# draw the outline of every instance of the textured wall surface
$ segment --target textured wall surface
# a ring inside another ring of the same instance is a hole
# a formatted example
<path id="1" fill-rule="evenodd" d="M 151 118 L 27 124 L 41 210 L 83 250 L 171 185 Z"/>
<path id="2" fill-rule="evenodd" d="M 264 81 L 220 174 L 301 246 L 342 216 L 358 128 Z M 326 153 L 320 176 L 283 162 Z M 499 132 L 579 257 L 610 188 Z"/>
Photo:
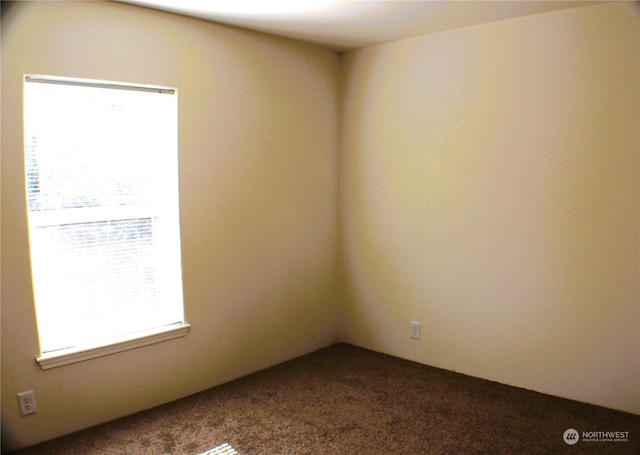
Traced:
<path id="1" fill-rule="evenodd" d="M 640 414 L 639 180 L 639 12 L 637 3 L 619 3 L 575 9 L 498 22 L 351 51 L 345 57 L 341 183 L 342 256 L 344 296 L 341 323 L 343 341 L 479 377 Z M 422 340 L 409 339 L 409 321 L 422 321 Z"/>
<path id="2" fill-rule="evenodd" d="M 336 157 L 339 60 L 335 53 L 284 39 L 116 3 L 92 2 L 24 2 L 3 11 L 2 38 L 2 449 L 38 442 L 172 400 L 331 344 L 338 339 L 336 280 L 337 217 L 336 212 Z M 182 245 L 185 311 L 192 328 L 186 337 L 43 372 L 34 361 L 39 353 L 31 286 L 26 218 L 22 129 L 22 75 L 41 74 L 177 87 L 179 99 L 180 185 Z M 37 414 L 23 418 L 18 415 L 16 393 L 34 388 L 38 406 Z"/>

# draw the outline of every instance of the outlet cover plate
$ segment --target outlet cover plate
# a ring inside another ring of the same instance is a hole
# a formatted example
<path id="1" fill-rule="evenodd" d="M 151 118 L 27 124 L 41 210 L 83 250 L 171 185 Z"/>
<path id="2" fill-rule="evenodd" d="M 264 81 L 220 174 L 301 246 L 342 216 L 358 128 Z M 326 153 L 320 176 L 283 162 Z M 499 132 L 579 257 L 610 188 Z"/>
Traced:
<path id="1" fill-rule="evenodd" d="M 29 390 L 24 392 L 18 393 L 18 400 L 20 415 L 25 416 L 33 414 L 37 412 L 35 397 L 33 390 Z"/>
<path id="2" fill-rule="evenodd" d="M 411 327 L 410 336 L 413 339 L 419 340 L 421 335 L 421 326 L 420 322 L 412 321 L 411 320 L 410 327 Z"/>

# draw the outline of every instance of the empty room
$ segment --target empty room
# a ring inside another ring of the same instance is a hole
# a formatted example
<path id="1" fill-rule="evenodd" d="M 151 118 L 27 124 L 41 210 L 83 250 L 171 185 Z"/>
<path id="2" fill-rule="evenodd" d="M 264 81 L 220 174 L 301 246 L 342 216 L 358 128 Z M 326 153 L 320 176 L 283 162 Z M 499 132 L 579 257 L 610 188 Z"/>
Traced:
<path id="1" fill-rule="evenodd" d="M 174 453 L 178 454 L 339 453 L 636 453 L 640 448 L 640 11 L 639 2 L 349 1 L 274 2 L 3 1 L 1 31 L 1 404 L 3 453 Z M 264 10 L 288 2 L 291 9 Z"/>

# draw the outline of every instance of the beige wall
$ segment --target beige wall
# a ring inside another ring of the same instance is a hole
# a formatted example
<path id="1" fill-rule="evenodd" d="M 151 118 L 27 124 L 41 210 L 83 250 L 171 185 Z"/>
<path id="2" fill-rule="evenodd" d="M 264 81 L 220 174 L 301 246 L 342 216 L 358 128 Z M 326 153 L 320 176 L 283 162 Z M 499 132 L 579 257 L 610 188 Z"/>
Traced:
<path id="1" fill-rule="evenodd" d="M 353 51 L 346 54 L 340 176 L 344 302 L 341 308 L 341 336 L 344 341 L 458 372 L 640 414 L 639 197 L 639 5 L 627 3 L 582 8 L 482 25 Z M 422 340 L 409 339 L 409 320 L 422 322 Z"/>
<path id="2" fill-rule="evenodd" d="M 84 2 L 15 4 L 2 19 L 2 449 L 30 444 L 169 401 L 340 340 L 440 367 L 569 398 L 640 413 L 639 199 L 638 10 L 633 4 L 595 6 L 484 25 L 348 52 L 340 62 L 337 54 L 292 41 L 119 4 Z M 187 337 L 43 372 L 34 362 L 38 349 L 30 281 L 24 193 L 21 88 L 24 72 L 174 86 L 179 89 L 182 246 L 186 314 L 193 327 Z M 17 415 L 16 392 L 35 389 L 39 413 L 22 419 Z M 409 340 L 409 320 L 422 321 L 423 340 Z M 342 132 L 340 150 L 336 148 L 338 126 Z"/>
<path id="3" fill-rule="evenodd" d="M 336 120 L 339 59 L 335 53 L 288 40 L 115 3 L 77 2 L 36 2 L 13 5 L 2 20 L 2 450 L 43 440 L 173 400 L 338 341 L 336 278 L 337 217 Z M 184 287 L 186 315 L 193 327 L 187 337 L 42 372 L 33 359 L 39 354 L 31 288 L 27 239 L 22 136 L 22 78 L 25 73 L 100 79 L 176 87 L 179 91 L 181 206 Z M 39 411 L 25 419 L 18 416 L 16 393 L 34 388 Z"/>

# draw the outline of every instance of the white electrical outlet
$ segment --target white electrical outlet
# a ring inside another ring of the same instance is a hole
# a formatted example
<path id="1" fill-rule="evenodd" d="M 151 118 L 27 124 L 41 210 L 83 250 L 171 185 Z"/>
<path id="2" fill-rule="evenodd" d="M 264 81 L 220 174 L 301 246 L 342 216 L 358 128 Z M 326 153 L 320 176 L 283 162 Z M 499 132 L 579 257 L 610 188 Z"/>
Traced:
<path id="1" fill-rule="evenodd" d="M 25 416 L 36 413 L 36 405 L 35 396 L 33 390 L 29 390 L 18 394 L 18 399 L 20 414 L 21 416 Z"/>
<path id="2" fill-rule="evenodd" d="M 410 331 L 410 337 L 413 339 L 419 340 L 421 335 L 421 326 L 420 322 L 412 321 L 410 323 L 411 330 Z"/>

